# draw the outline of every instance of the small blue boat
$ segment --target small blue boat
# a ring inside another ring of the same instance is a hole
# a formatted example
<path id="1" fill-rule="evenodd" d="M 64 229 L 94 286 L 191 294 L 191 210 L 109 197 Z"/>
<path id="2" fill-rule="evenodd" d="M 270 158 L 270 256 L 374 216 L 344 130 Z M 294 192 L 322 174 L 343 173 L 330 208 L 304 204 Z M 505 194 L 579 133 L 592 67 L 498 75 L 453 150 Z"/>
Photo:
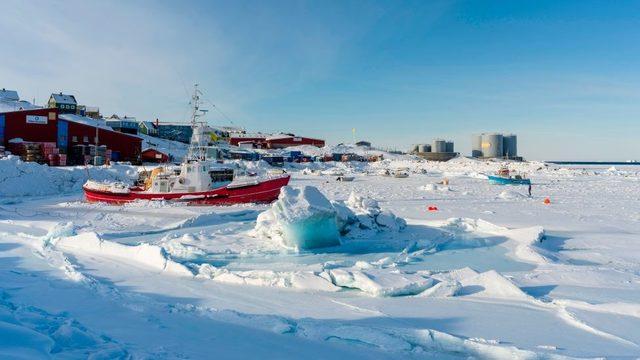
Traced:
<path id="1" fill-rule="evenodd" d="M 510 176 L 487 175 L 489 180 L 491 184 L 506 185 L 531 185 L 530 179 L 521 177 L 520 175 Z"/>

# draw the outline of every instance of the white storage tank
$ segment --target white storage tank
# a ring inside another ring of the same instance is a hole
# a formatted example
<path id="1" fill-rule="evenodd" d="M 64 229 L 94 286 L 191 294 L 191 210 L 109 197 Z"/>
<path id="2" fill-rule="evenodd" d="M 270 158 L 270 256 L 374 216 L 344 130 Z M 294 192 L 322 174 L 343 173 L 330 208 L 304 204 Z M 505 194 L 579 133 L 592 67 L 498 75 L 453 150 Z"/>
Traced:
<path id="1" fill-rule="evenodd" d="M 503 135 L 495 133 L 491 133 L 487 134 L 482 134 L 482 149 L 483 157 L 488 158 L 499 158 L 503 157 Z"/>
<path id="2" fill-rule="evenodd" d="M 437 139 L 433 141 L 432 148 L 432 152 L 437 153 L 441 153 L 446 152 L 446 141 L 444 140 Z"/>
<path id="3" fill-rule="evenodd" d="M 482 135 L 480 134 L 474 134 L 476 135 L 472 135 L 472 157 L 476 157 L 478 158 L 483 157 L 482 146 Z"/>
<path id="4" fill-rule="evenodd" d="M 517 136 L 514 134 L 503 135 L 503 156 L 511 158 L 516 157 L 517 157 Z"/>
<path id="5" fill-rule="evenodd" d="M 451 153 L 455 152 L 454 151 L 454 143 L 451 141 L 446 141 L 445 148 L 446 146 L 446 152 Z"/>

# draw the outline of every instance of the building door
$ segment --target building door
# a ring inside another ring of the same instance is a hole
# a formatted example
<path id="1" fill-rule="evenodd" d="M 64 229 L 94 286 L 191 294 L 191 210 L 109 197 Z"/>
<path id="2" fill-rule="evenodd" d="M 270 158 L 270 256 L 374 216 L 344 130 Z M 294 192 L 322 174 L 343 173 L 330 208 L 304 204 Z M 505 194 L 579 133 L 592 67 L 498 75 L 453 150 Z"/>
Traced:
<path id="1" fill-rule="evenodd" d="M 0 145 L 1 147 L 4 143 L 5 139 L 4 140 L 5 134 L 5 117 L 4 115 L 0 115 Z"/>
<path id="2" fill-rule="evenodd" d="M 67 121 L 58 120 L 57 125 L 57 144 L 58 148 L 66 150 L 68 147 L 68 125 Z"/>

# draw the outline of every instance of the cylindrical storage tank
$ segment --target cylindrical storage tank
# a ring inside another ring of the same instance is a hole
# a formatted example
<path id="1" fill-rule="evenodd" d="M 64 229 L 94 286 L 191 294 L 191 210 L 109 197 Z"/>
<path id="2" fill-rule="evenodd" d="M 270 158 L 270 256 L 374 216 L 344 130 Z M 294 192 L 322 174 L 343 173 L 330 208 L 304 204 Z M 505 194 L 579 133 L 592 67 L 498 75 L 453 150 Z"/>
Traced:
<path id="1" fill-rule="evenodd" d="M 446 151 L 446 152 L 451 153 L 455 152 L 454 151 L 454 143 L 452 141 L 448 141 L 445 143 Z"/>
<path id="2" fill-rule="evenodd" d="M 483 157 L 482 146 L 482 135 L 480 134 L 474 134 L 476 135 L 472 135 L 472 157 Z"/>
<path id="3" fill-rule="evenodd" d="M 514 134 L 510 134 L 508 135 L 504 135 L 503 140 L 503 156 L 507 157 L 512 158 L 517 156 L 517 136 Z"/>
<path id="4" fill-rule="evenodd" d="M 437 139 L 433 141 L 432 150 L 432 152 L 437 153 L 447 152 L 446 151 L 446 141 Z"/>
<path id="5" fill-rule="evenodd" d="M 419 152 L 422 153 L 431 152 L 431 145 L 427 144 L 420 144 L 419 147 Z"/>
<path id="6" fill-rule="evenodd" d="M 490 133 L 492 134 L 482 134 L 482 147 L 483 157 L 488 158 L 501 158 L 503 155 L 503 138 L 502 134 Z"/>

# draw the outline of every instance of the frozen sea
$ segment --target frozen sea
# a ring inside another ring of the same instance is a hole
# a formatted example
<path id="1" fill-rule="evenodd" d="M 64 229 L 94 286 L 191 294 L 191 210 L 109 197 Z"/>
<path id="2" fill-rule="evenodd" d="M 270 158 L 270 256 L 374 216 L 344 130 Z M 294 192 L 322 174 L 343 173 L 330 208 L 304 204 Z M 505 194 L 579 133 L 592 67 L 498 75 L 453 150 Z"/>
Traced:
<path id="1" fill-rule="evenodd" d="M 120 358 L 124 359 L 229 358 L 486 358 L 490 359 L 631 358 L 640 358 L 640 167 L 632 166 L 576 166 L 535 163 L 510 164 L 512 168 L 528 173 L 534 185 L 531 198 L 524 187 L 491 186 L 482 175 L 496 170 L 503 164 L 458 158 L 446 163 L 421 162 L 401 157 L 375 164 L 315 164 L 291 168 L 291 187 L 316 186 L 329 200 L 346 201 L 352 192 L 377 200 L 381 208 L 407 220 L 407 227 L 400 231 L 383 231 L 343 238 L 340 247 L 296 251 L 254 233 L 257 218 L 270 205 L 244 205 L 225 207 L 201 207 L 145 202 L 120 207 L 84 203 L 80 189 L 85 169 L 44 169 L 6 159 L 0 160 L 0 222 L 0 358 Z M 123 178 L 132 176 L 136 169 L 125 167 L 89 169 L 96 177 Z M 378 175 L 381 169 L 409 168 L 410 177 L 402 179 Z M 354 182 L 336 182 L 336 171 L 355 175 Z M 449 186 L 436 184 L 446 177 Z"/>

